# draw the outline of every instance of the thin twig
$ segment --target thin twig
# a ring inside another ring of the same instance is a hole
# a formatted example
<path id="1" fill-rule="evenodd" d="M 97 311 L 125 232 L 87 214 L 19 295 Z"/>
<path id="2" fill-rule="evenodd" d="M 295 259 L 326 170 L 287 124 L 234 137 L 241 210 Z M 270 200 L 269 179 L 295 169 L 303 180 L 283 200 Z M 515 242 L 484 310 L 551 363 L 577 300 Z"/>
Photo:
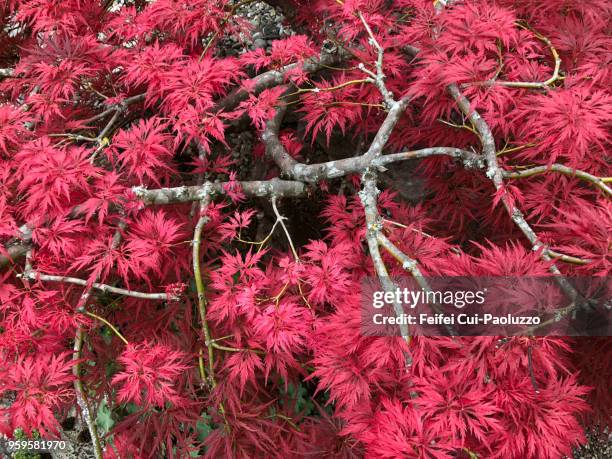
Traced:
<path id="1" fill-rule="evenodd" d="M 88 311 L 85 311 L 84 314 L 88 316 L 96 319 L 102 322 L 107 326 L 114 332 L 116 336 L 124 342 L 124 344 L 129 345 L 129 343 L 125 337 L 120 333 L 116 327 L 107 320 L 104 318 L 96 314 L 92 313 Z"/>
<path id="2" fill-rule="evenodd" d="M 96 459 L 102 459 L 104 454 L 101 440 L 98 434 L 97 425 L 95 419 L 95 414 L 92 410 L 84 384 L 81 375 L 81 368 L 82 352 L 86 334 L 83 325 L 79 323 L 75 335 L 75 340 L 73 350 L 73 374 L 75 378 L 74 383 L 77 403 L 86 422 L 93 446 Z M 127 225 L 123 220 L 119 222 L 118 227 L 113 236 L 111 248 L 117 248 L 121 242 L 123 229 L 124 231 Z M 91 286 L 83 292 L 76 307 L 76 311 L 80 312 L 84 312 L 86 303 L 90 296 L 93 287 Z M 29 271 L 24 274 L 28 275 Z"/>
<path id="3" fill-rule="evenodd" d="M 211 199 L 212 195 L 210 191 L 204 193 L 204 195 L 199 207 L 199 217 L 194 230 L 193 243 L 193 269 L 196 287 L 201 329 L 203 336 L 205 345 L 207 349 L 208 375 L 205 374 L 202 359 L 202 349 L 200 349 L 200 376 L 208 382 L 209 387 L 213 390 L 217 387 L 214 365 L 214 351 L 215 343 L 212 339 L 207 317 L 207 302 L 205 288 L 201 270 L 200 260 L 201 238 L 203 228 L 209 219 L 205 213 Z M 228 428 L 228 424 L 225 418 L 225 408 L 221 401 L 218 408 L 225 421 L 226 428 Z M 210 188 L 210 184 L 206 184 L 205 187 Z"/>
<path id="4" fill-rule="evenodd" d="M 44 274 L 36 271 L 30 270 L 28 273 L 24 272 L 20 277 L 36 280 L 51 282 L 67 283 L 86 287 L 88 286 L 92 289 L 100 290 L 105 293 L 110 293 L 142 299 L 153 300 L 176 300 L 177 298 L 165 293 L 147 293 L 120 288 L 105 284 L 95 282 L 90 284 L 87 280 L 73 277 Z"/>
<path id="5" fill-rule="evenodd" d="M 112 106 L 106 109 L 100 113 L 89 118 L 85 120 L 83 120 L 83 124 L 88 124 L 101 119 L 112 113 L 119 112 L 125 110 L 128 106 L 145 100 L 147 94 L 143 93 L 133 96 L 129 97 L 125 99 L 120 103 Z"/>
<path id="6" fill-rule="evenodd" d="M 207 346 L 208 354 L 208 373 L 207 380 L 213 390 L 216 386 L 216 382 L 214 374 L 214 356 L 213 349 L 211 345 L 211 336 L 207 318 L 207 302 L 200 264 L 200 258 L 201 238 L 203 227 L 207 223 L 209 218 L 205 214 L 211 194 L 207 193 L 201 202 L 199 208 L 199 217 L 194 230 L 192 253 L 193 261 L 193 268 L 197 294 L 198 304 L 198 309 L 200 317 L 200 323 L 205 345 Z"/>
<path id="7" fill-rule="evenodd" d="M 386 249 L 386 251 L 398 261 L 402 267 L 404 269 L 410 273 L 422 290 L 427 292 L 432 290 L 418 266 L 417 261 L 411 258 L 403 252 L 384 235 L 381 231 L 377 231 L 376 235 L 379 245 Z"/>
<path id="8" fill-rule="evenodd" d="M 284 222 L 286 218 L 279 213 L 276 203 L 276 198 L 275 194 L 271 198 L 272 207 L 278 221 L 284 231 L 290 246 L 293 255 L 296 261 L 299 262 L 299 258 L 291 237 L 289 232 Z"/>
<path id="9" fill-rule="evenodd" d="M 210 344 L 213 348 L 224 351 L 231 352 L 252 352 L 256 354 L 263 355 L 266 353 L 260 350 L 245 348 L 236 348 L 217 344 L 214 339 Z"/>
<path id="10" fill-rule="evenodd" d="M 92 414 L 91 409 L 83 382 L 80 373 L 80 363 L 84 341 L 85 333 L 82 325 L 79 325 L 75 334 L 75 341 L 73 349 L 73 359 L 76 363 L 73 367 L 73 373 L 75 377 L 74 384 L 77 401 L 88 428 L 93 446 L 96 459 L 103 459 L 103 451 L 100 439 L 98 433 L 97 426 Z"/>
<path id="11" fill-rule="evenodd" d="M 331 92 L 353 85 L 357 84 L 361 84 L 370 82 L 370 79 L 358 79 L 354 80 L 347 81 L 331 87 L 324 87 L 304 88 L 300 88 L 296 91 L 282 96 L 283 99 L 291 97 L 299 94 L 311 92 L 315 93 L 324 92 Z"/>
<path id="12" fill-rule="evenodd" d="M 277 196 L 272 194 L 271 200 L 272 206 L 276 217 L 275 228 L 277 223 L 281 225 L 285 234 L 291 249 L 292 254 L 296 263 L 301 263 L 300 259 L 290 234 L 284 222 L 286 219 L 286 217 L 282 216 L 278 210 L 276 203 Z M 298 278 L 297 287 L 301 297 L 308 308 L 311 309 L 313 308 L 304 294 L 301 283 Z M 288 283 L 277 296 L 276 300 L 277 306 L 281 295 L 282 295 L 288 286 Z"/>
<path id="13" fill-rule="evenodd" d="M 528 364 L 530 377 L 532 385 L 536 393 L 539 393 L 539 391 L 534 372 L 533 367 L 532 348 L 531 344 L 529 344 L 527 349 L 528 357 Z"/>
<path id="14" fill-rule="evenodd" d="M 377 86 L 386 104 L 390 107 L 395 103 L 392 93 L 387 88 L 384 82 L 385 76 L 383 69 L 384 50 L 376 38 L 371 28 L 365 19 L 362 13 L 358 12 L 358 16 L 365 28 L 370 40 L 370 43 L 377 49 L 377 58 L 375 63 L 376 73 L 373 73 L 362 65 L 359 66 L 360 71 L 361 70 L 372 78 L 372 82 Z"/>
<path id="15" fill-rule="evenodd" d="M 557 81 L 561 79 L 560 73 L 561 61 L 559 53 L 548 38 L 538 33 L 526 26 L 520 23 L 516 24 L 523 29 L 529 30 L 540 40 L 546 44 L 549 48 L 554 61 L 554 68 L 551 77 L 544 81 L 540 82 L 507 81 L 501 80 L 496 80 L 495 77 L 487 81 L 481 82 L 469 83 L 465 86 L 473 85 L 488 86 L 502 86 L 514 88 L 539 89 L 544 89 L 549 87 Z"/>
<path id="16" fill-rule="evenodd" d="M 432 288 L 418 266 L 418 262 L 407 255 L 402 251 L 380 231 L 377 232 L 377 238 L 380 246 L 384 248 L 389 254 L 399 262 L 403 269 L 409 272 L 415 280 L 421 289 L 425 292 L 432 292 Z M 445 323 L 444 326 L 450 336 L 455 336 L 458 334 L 453 327 Z M 431 306 L 437 314 L 442 312 L 441 308 L 436 304 L 432 304 Z"/>
<path id="17" fill-rule="evenodd" d="M 588 264 L 592 262 L 590 259 L 584 259 L 564 254 L 560 253 L 549 248 L 547 248 L 546 251 L 551 258 L 568 263 L 582 265 Z"/>
<path id="18" fill-rule="evenodd" d="M 604 180 L 600 177 L 595 176 L 584 171 L 573 169 L 561 164 L 551 164 L 553 165 L 539 166 L 519 171 L 503 171 L 503 178 L 514 179 L 524 178 L 547 173 L 548 172 L 556 172 L 570 177 L 574 177 L 591 183 L 597 187 L 609 196 L 612 196 L 612 189 L 605 184 Z"/>

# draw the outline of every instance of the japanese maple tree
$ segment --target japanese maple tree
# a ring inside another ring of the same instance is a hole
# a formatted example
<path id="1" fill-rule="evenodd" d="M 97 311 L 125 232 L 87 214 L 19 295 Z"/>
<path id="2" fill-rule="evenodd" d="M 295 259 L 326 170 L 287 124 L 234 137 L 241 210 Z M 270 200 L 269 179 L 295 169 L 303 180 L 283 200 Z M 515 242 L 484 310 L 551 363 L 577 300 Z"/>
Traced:
<path id="1" fill-rule="evenodd" d="M 2 0 L 0 6 L 0 433 L 12 438 L 18 430 L 48 438 L 64 438 L 68 419 L 77 418 L 96 458 L 213 457 L 563 458 L 585 441 L 584 430 L 610 428 L 612 347 L 609 338 L 412 336 L 405 327 L 395 336 L 364 336 L 360 324 L 361 281 L 368 276 L 410 276 L 425 288 L 428 276 L 554 276 L 563 294 L 573 299 L 572 277 L 610 275 L 612 212 L 610 179 L 610 2 L 603 0 L 436 0 L 272 0 L 266 3 L 283 15 L 285 33 L 263 46 L 253 47 L 250 0 Z M 421 185 L 413 197 L 389 171 L 408 164 L 409 177 Z"/>

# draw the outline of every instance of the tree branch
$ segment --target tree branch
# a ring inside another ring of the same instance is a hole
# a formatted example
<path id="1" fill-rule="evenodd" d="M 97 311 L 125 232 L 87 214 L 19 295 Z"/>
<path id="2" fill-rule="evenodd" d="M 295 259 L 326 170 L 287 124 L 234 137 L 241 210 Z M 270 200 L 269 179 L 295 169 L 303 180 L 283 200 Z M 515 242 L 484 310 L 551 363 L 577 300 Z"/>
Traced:
<path id="1" fill-rule="evenodd" d="M 377 58 L 375 63 L 376 73 L 369 71 L 362 63 L 359 67 L 363 72 L 369 75 L 383 97 L 386 104 L 390 107 L 395 103 L 392 93 L 387 88 L 384 82 L 385 76 L 383 69 L 384 49 L 377 41 L 369 25 L 361 12 L 358 12 L 358 16 L 364 26 L 369 37 L 370 44 L 376 48 L 377 52 Z"/>
<path id="2" fill-rule="evenodd" d="M 73 349 L 73 360 L 75 364 L 73 367 L 73 374 L 75 378 L 74 382 L 74 386 L 76 394 L 77 403 L 86 422 L 93 446 L 95 459 L 103 459 L 103 448 L 98 433 L 97 426 L 88 399 L 86 391 L 81 378 L 80 371 L 81 366 L 80 364 L 85 337 L 85 333 L 82 325 L 78 325 L 75 337 L 75 341 Z"/>
<path id="3" fill-rule="evenodd" d="M 377 199 L 379 192 L 376 186 L 376 182 L 375 173 L 366 171 L 362 177 L 363 187 L 359 194 L 364 210 L 366 221 L 366 239 L 370 255 L 378 278 L 384 291 L 387 292 L 395 292 L 398 288 L 390 278 L 379 249 L 379 244 L 378 235 L 382 228 L 382 224 L 377 207 Z M 406 342 L 408 346 L 411 341 L 410 333 L 407 325 L 403 323 L 399 325 L 401 336 Z M 394 301 L 393 308 L 397 316 L 403 315 L 403 310 L 400 304 Z M 407 366 L 412 365 L 412 359 L 408 351 L 405 356 Z"/>
<path id="4" fill-rule="evenodd" d="M 465 168 L 470 169 L 480 169 L 484 167 L 484 162 L 480 156 L 473 152 L 453 147 L 432 147 L 418 150 L 408 151 L 379 156 L 372 161 L 372 166 L 381 166 L 400 161 L 415 159 L 421 159 L 436 156 L 448 156 L 462 161 Z"/>
<path id="5" fill-rule="evenodd" d="M 21 240 L 13 242 L 5 248 L 7 255 L 0 255 L 0 269 L 19 259 L 25 256 L 29 248 L 29 241 L 31 240 L 31 236 L 26 240 Z"/>
<path id="6" fill-rule="evenodd" d="M 202 360 L 202 350 L 200 347 L 199 360 L 200 375 L 204 381 L 208 381 L 209 389 L 214 390 L 217 386 L 214 365 L 214 341 L 211 334 L 207 318 L 207 302 L 204 283 L 201 270 L 200 261 L 201 236 L 204 225 L 208 222 L 208 218 L 205 214 L 207 208 L 212 198 L 212 190 L 210 182 L 204 185 L 203 196 L 199 203 L 198 209 L 199 213 L 199 217 L 194 230 L 192 254 L 193 270 L 196 288 L 201 329 L 203 340 L 207 349 L 208 375 L 205 374 L 204 367 Z M 223 417 L 226 428 L 230 427 L 225 417 L 225 410 L 223 402 L 220 401 L 218 407 L 220 413 Z"/>
<path id="7" fill-rule="evenodd" d="M 409 100 L 407 97 L 392 103 L 387 116 L 380 127 L 368 150 L 364 155 L 371 156 L 378 156 L 382 154 L 383 149 L 390 137 L 393 129 L 401 117 L 408 104 Z"/>
<path id="8" fill-rule="evenodd" d="M 112 106 L 100 113 L 94 116 L 83 121 L 84 124 L 88 124 L 103 118 L 112 113 L 120 112 L 127 109 L 128 106 L 137 103 L 144 101 L 146 97 L 146 93 L 142 93 L 134 96 L 129 97 L 125 99 L 121 102 Z"/>
<path id="9" fill-rule="evenodd" d="M 208 182 L 202 185 L 184 186 L 171 188 L 151 189 L 147 189 L 143 187 L 136 187 L 132 188 L 133 193 L 147 205 L 163 205 L 196 201 L 199 201 L 209 194 L 213 195 L 217 194 L 222 195 L 227 192 L 223 189 L 229 182 Z M 250 197 L 268 197 L 272 196 L 283 197 L 297 197 L 305 195 L 307 190 L 306 186 L 303 182 L 275 179 L 264 181 L 250 181 L 234 182 L 241 186 L 243 192 Z"/>
<path id="10" fill-rule="evenodd" d="M 82 351 L 85 340 L 86 333 L 82 324 L 78 324 L 75 336 L 75 340 L 73 348 L 73 374 L 75 378 L 74 383 L 77 403 L 86 422 L 93 446 L 96 459 L 102 459 L 104 454 L 101 440 L 98 434 L 97 425 L 95 419 L 95 413 L 92 414 L 92 409 L 89 402 L 87 393 L 81 377 L 81 369 Z M 76 312 L 85 312 L 85 306 L 93 288 L 92 285 L 83 292 L 76 307 Z M 112 248 L 118 247 L 121 241 L 122 233 L 126 226 L 125 222 L 121 220 L 114 234 L 112 242 Z M 25 275 L 30 275 L 30 270 L 26 269 Z"/>
<path id="11" fill-rule="evenodd" d="M 316 183 L 323 180 L 341 177 L 351 173 L 359 173 L 371 166 L 382 166 L 393 162 L 411 159 L 422 158 L 435 155 L 446 155 L 458 158 L 462 158 L 476 165 L 478 157 L 473 153 L 452 147 L 437 147 L 385 156 L 381 156 L 383 149 L 387 142 L 393 129 L 399 120 L 408 102 L 406 98 L 398 102 L 394 102 L 386 118 L 379 129 L 368 150 L 363 155 L 315 164 L 305 164 L 297 161 L 289 155 L 279 138 L 280 125 L 286 109 L 284 106 L 279 107 L 275 115 L 267 124 L 262 134 L 262 139 L 266 148 L 266 153 L 278 166 L 284 176 L 309 183 Z"/>
<path id="12" fill-rule="evenodd" d="M 462 93 L 456 83 L 447 86 L 447 91 L 455 101 L 460 110 L 471 122 L 478 134 L 483 148 L 483 154 L 487 167 L 486 175 L 492 182 L 496 190 L 502 194 L 501 199 L 506 211 L 516 225 L 530 242 L 534 251 L 541 251 L 541 258 L 547 262 L 553 262 L 548 249 L 539 239 L 535 232 L 528 223 L 519 209 L 510 200 L 504 189 L 503 172 L 497 161 L 497 155 L 494 137 L 488 124 L 472 106 L 469 101 Z M 556 265 L 552 263 L 549 268 L 560 286 L 572 301 L 576 300 L 578 293 L 562 274 Z M 435 8 L 438 14 L 445 5 L 445 2 L 438 1 Z"/>
<path id="13" fill-rule="evenodd" d="M 272 195 L 271 200 L 272 207 L 278 223 L 280 224 L 285 234 L 291 249 L 292 254 L 294 257 L 295 261 L 299 263 L 300 261 L 298 254 L 290 234 L 284 222 L 287 218 L 281 215 L 277 207 L 276 201 L 277 197 L 274 195 Z"/>
<path id="14" fill-rule="evenodd" d="M 266 124 L 266 126 L 261 135 L 261 139 L 265 146 L 265 154 L 274 161 L 281 170 L 284 175 L 295 179 L 296 174 L 294 168 L 301 163 L 290 156 L 280 141 L 279 135 L 281 124 L 287 109 L 287 105 L 281 104 L 276 110 L 275 114 Z"/>
<path id="15" fill-rule="evenodd" d="M 519 171 L 503 171 L 503 177 L 509 179 L 516 179 L 529 177 L 546 173 L 552 171 L 571 177 L 575 177 L 593 184 L 609 196 L 612 196 L 612 189 L 608 186 L 606 184 L 602 178 L 595 176 L 584 171 L 573 169 L 561 164 L 553 164 L 549 166 L 539 166 Z"/>
<path id="16" fill-rule="evenodd" d="M 142 299 L 153 300 L 176 300 L 177 298 L 164 293 L 147 293 L 120 288 L 105 284 L 95 282 L 89 285 L 93 289 L 99 290 L 105 293 L 110 293 Z M 17 276 L 19 277 L 41 281 L 67 283 L 86 287 L 88 285 L 88 281 L 83 279 L 72 277 L 46 274 L 35 271 L 29 271 Z"/>
<path id="17" fill-rule="evenodd" d="M 541 258 L 547 262 L 553 261 L 548 251 L 548 247 L 540 241 L 537 235 L 526 220 L 523 214 L 510 200 L 504 189 L 503 172 L 497 161 L 496 147 L 493 135 L 486 121 L 470 106 L 470 102 L 461 92 L 456 84 L 452 84 L 447 87 L 449 93 L 453 98 L 464 115 L 470 119 L 480 138 L 483 149 L 483 155 L 487 165 L 486 175 L 493 183 L 496 190 L 502 194 L 501 200 L 508 214 L 516 225 L 530 242 L 534 251 L 541 251 Z M 579 294 L 561 273 L 557 266 L 553 263 L 549 268 L 566 294 L 574 301 Z"/>
<path id="18" fill-rule="evenodd" d="M 252 94 L 256 95 L 260 93 L 264 90 L 285 83 L 285 77 L 287 73 L 299 67 L 300 64 L 296 63 L 282 67 L 280 70 L 270 70 L 255 77 L 241 87 L 234 90 L 217 102 L 215 108 L 218 110 L 228 111 L 232 110 Z M 341 53 L 330 53 L 323 50 L 319 57 L 309 59 L 304 62 L 301 67 L 305 73 L 314 73 L 319 71 L 328 66 L 332 66 L 343 60 L 345 56 Z"/>
<path id="19" fill-rule="evenodd" d="M 163 205 L 199 201 L 204 197 L 204 185 L 195 185 L 170 188 L 148 189 L 141 187 L 133 187 L 132 192 L 147 205 Z M 298 181 L 291 181 L 275 179 L 264 181 L 250 181 L 236 182 L 242 187 L 242 191 L 249 197 L 268 197 L 272 196 L 283 197 L 298 197 L 306 195 L 308 190 L 306 184 Z M 22 258 L 27 253 L 31 240 L 31 231 L 24 225 L 20 230 L 19 238 L 10 242 L 5 248 L 8 255 L 0 255 L 0 268 L 7 266 L 12 262 Z M 216 182 L 210 184 L 212 194 L 225 195 L 224 187 L 231 182 Z M 75 206 L 70 213 L 71 218 L 79 217 L 83 212 L 79 206 Z"/>
<path id="20" fill-rule="evenodd" d="M 487 86 L 502 86 L 514 88 L 539 89 L 545 89 L 549 87 L 558 80 L 563 79 L 560 75 L 561 60 L 558 52 L 550 40 L 546 37 L 532 30 L 531 31 L 534 35 L 548 46 L 554 61 L 554 68 L 551 77 L 544 81 L 538 82 L 510 81 L 492 79 L 487 81 L 471 83 L 462 86 L 476 85 Z M 531 30 L 527 26 L 516 23 L 519 27 Z"/>
<path id="21" fill-rule="evenodd" d="M 486 134 L 485 136 L 487 149 L 495 151 L 495 146 L 493 138 L 490 134 L 490 130 L 484 121 L 475 110 L 472 115 L 468 116 L 474 125 L 477 135 L 481 136 L 481 132 Z M 591 261 L 562 254 L 545 247 L 544 254 L 550 256 L 551 258 L 574 264 L 587 264 Z M 451 95 L 456 95 L 459 99 L 455 99 L 463 113 L 472 113 L 470 110 L 469 102 L 461 93 L 457 85 L 450 85 L 447 89 Z M 420 49 L 414 46 L 406 46 L 401 49 L 413 58 L 417 58 Z M 434 6 L 438 12 L 451 0 L 438 0 Z M 600 183 L 605 185 L 606 182 L 605 178 L 597 178 Z M 506 172 L 502 172 L 502 178 L 506 177 Z M 479 127 L 482 131 L 477 131 Z M 485 146 L 485 142 L 483 142 L 483 147 Z"/>
<path id="22" fill-rule="evenodd" d="M 411 258 L 403 252 L 394 244 L 379 230 L 376 233 L 377 240 L 380 246 L 384 248 L 401 264 L 402 268 L 409 272 L 414 278 L 418 285 L 425 291 L 431 291 L 429 284 L 420 270 L 417 261 Z"/>
<path id="23" fill-rule="evenodd" d="M 217 386 L 214 372 L 214 356 L 210 331 L 208 324 L 206 311 L 207 303 L 200 265 L 200 256 L 201 236 L 204 225 L 208 222 L 208 218 L 205 213 L 211 198 L 210 189 L 209 185 L 205 186 L 204 195 L 198 207 L 199 215 L 194 231 L 192 251 L 192 259 L 194 276 L 196 287 L 201 330 L 203 339 L 208 351 L 208 376 L 201 374 L 202 378 L 208 381 L 209 386 L 213 389 Z"/>

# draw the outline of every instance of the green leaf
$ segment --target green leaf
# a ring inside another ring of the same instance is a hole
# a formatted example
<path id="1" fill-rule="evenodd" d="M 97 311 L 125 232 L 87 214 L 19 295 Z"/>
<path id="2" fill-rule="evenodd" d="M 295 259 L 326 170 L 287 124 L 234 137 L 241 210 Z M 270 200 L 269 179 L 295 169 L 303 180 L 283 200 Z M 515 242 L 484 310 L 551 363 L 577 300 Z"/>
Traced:
<path id="1" fill-rule="evenodd" d="M 196 425 L 197 437 L 198 441 L 204 441 L 211 432 L 213 428 L 211 424 L 211 417 L 207 413 L 203 413 L 201 419 L 197 421 Z"/>
<path id="2" fill-rule="evenodd" d="M 115 421 L 113 413 L 106 400 L 104 398 L 99 405 L 97 413 L 96 422 L 99 428 L 105 433 L 109 432 L 115 424 Z"/>

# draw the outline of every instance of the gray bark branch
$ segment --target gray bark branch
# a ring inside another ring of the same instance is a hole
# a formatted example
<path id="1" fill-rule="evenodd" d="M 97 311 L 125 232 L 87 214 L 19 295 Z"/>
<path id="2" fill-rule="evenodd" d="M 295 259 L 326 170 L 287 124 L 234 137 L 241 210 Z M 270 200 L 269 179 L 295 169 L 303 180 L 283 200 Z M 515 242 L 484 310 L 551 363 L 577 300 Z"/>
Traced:
<path id="1" fill-rule="evenodd" d="M 226 193 L 224 187 L 228 182 L 208 182 L 202 185 L 173 187 L 174 188 L 147 189 L 143 187 L 134 187 L 132 190 L 137 197 L 147 205 L 163 205 L 199 201 L 205 198 L 209 194 L 216 195 L 222 195 Z M 297 181 L 291 181 L 275 179 L 264 181 L 251 181 L 235 182 L 240 185 L 243 192 L 250 197 L 299 197 L 305 195 L 307 191 L 307 187 L 304 183 Z"/>
<path id="2" fill-rule="evenodd" d="M 176 299 L 165 293 L 149 293 L 120 288 L 105 284 L 95 282 L 89 285 L 92 288 L 107 293 L 114 293 L 119 295 L 132 297 L 141 299 L 154 300 L 169 300 Z M 19 276 L 20 277 L 26 278 L 37 281 L 55 282 L 72 284 L 86 287 L 88 285 L 88 281 L 78 278 L 67 276 L 52 275 L 36 272 L 38 271 L 30 271 Z"/>

